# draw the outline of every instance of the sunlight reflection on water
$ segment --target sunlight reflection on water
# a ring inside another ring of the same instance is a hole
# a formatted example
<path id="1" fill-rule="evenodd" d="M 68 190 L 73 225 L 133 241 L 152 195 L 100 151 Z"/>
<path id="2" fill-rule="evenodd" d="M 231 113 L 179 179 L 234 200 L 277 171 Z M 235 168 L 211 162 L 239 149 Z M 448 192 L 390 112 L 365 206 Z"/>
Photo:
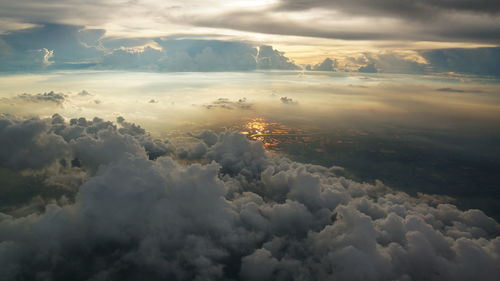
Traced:
<path id="1" fill-rule="evenodd" d="M 236 128 L 241 134 L 246 135 L 249 139 L 262 142 L 266 150 L 271 151 L 277 151 L 281 150 L 284 144 L 299 143 L 304 143 L 306 140 L 313 132 L 309 132 L 299 128 L 293 128 L 279 122 L 273 122 L 261 117 L 253 118 L 246 120 Z"/>

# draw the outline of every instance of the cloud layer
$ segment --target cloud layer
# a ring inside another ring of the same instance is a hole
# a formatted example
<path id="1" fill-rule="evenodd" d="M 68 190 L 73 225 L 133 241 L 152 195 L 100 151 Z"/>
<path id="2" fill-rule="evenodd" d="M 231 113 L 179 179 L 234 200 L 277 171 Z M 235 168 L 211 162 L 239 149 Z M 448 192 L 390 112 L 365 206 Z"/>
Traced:
<path id="1" fill-rule="evenodd" d="M 104 38 L 105 31 L 101 29 L 87 29 L 83 26 L 52 24 L 41 24 L 35 27 L 0 35 L 0 72 L 30 72 L 56 70 L 95 69 L 168 72 L 212 72 L 266 70 L 296 70 L 301 69 L 327 71 L 350 71 L 400 73 L 418 73 L 451 72 L 468 73 L 499 76 L 500 47 L 460 49 L 442 49 L 371 52 L 364 52 L 348 55 L 334 54 L 313 66 L 306 65 L 300 66 L 282 52 L 268 45 L 261 45 L 244 41 L 232 41 L 197 39 L 182 39 L 171 37 L 125 38 Z M 255 27 L 266 22 L 261 20 Z M 236 22 L 228 19 L 223 22 Z"/>
<path id="2" fill-rule="evenodd" d="M 152 71 L 170 71 L 174 72 L 191 71 L 209 72 L 214 71 L 247 71 L 259 69 L 300 69 L 296 64 L 282 53 L 276 50 L 271 46 L 256 46 L 245 42 L 214 40 L 204 40 L 156 38 L 147 38 L 143 40 L 128 39 L 116 40 L 103 40 L 104 30 L 96 29 L 86 29 L 82 26 L 51 24 L 45 24 L 36 27 L 0 35 L 0 71 L 31 71 L 69 69 L 108 69 Z M 149 43 L 155 47 L 148 46 Z"/>
<path id="3" fill-rule="evenodd" d="M 0 19 L 6 23 L 6 28 L 27 24 L 47 23 L 88 25 L 113 28 L 115 33 L 125 34 L 129 37 L 151 33 L 164 35 L 175 34 L 180 30 L 200 34 L 201 30 L 211 29 L 214 33 L 231 34 L 228 30 L 249 32 L 265 34 L 286 35 L 354 40 L 404 40 L 417 41 L 480 42 L 498 44 L 499 33 L 498 29 L 500 5 L 494 0 L 473 1 L 469 0 L 441 0 L 437 1 L 425 0 L 408 1 L 388 0 L 356 0 L 352 1 L 342 0 L 335 1 L 321 0 L 285 0 L 248 2 L 235 0 L 230 3 L 221 0 L 199 1 L 171 1 L 165 2 L 150 0 L 124 1 L 118 0 L 104 2 L 98 1 L 64 0 L 56 3 L 44 2 L 42 6 L 38 1 L 29 0 L 21 2 L 0 1 Z"/>
<path id="4" fill-rule="evenodd" d="M 337 175 L 338 169 L 298 163 L 265 152 L 261 143 L 250 141 L 237 133 L 227 132 L 218 135 L 208 131 L 199 135 L 200 142 L 193 148 L 175 148 L 169 142 L 152 139 L 144 129 L 121 118 L 115 124 L 97 118 L 93 120 L 73 119 L 68 123 L 58 114 L 49 119 L 20 120 L 4 116 L 0 121 L 0 166 L 9 169 L 39 171 L 52 180 L 73 177 L 84 178 L 75 187 L 75 199 L 47 202 L 42 212 L 19 217 L 0 213 L 0 280 L 7 280 L 249 280 L 417 280 L 498 280 L 500 276 L 500 225 L 479 210 L 462 211 L 436 197 L 425 195 L 414 197 L 392 190 L 381 183 L 371 184 L 355 182 Z"/>

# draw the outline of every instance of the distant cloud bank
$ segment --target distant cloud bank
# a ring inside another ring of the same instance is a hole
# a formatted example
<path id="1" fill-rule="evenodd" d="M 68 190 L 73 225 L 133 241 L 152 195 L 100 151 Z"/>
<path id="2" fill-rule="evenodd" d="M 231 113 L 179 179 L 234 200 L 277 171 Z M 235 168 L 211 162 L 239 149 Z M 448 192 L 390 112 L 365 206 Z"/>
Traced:
<path id="1" fill-rule="evenodd" d="M 299 69 L 300 67 L 282 53 L 270 46 L 262 46 L 254 47 L 248 43 L 211 40 L 182 40 L 155 38 L 150 38 L 146 40 L 122 39 L 117 45 L 117 40 L 111 40 L 109 44 L 116 47 L 106 47 L 106 41 L 100 37 L 104 34 L 103 30 L 86 30 L 81 27 L 64 25 L 49 24 L 38 27 L 13 32 L 0 36 L 0 71 L 30 71 L 68 69 L 115 69 L 124 70 L 181 72 L 186 71 L 194 72 L 229 71 L 247 71 L 261 69 Z M 156 47 L 145 46 L 149 43 Z"/>
<path id="2" fill-rule="evenodd" d="M 104 38 L 105 31 L 101 29 L 85 29 L 81 26 L 54 24 L 47 24 L 0 35 L 0 72 L 30 72 L 54 70 L 103 69 L 168 72 L 206 72 L 268 70 L 294 70 L 378 72 L 393 73 L 418 73 L 451 72 L 500 76 L 500 48 L 446 49 L 412 51 L 411 56 L 407 53 L 390 52 L 380 53 L 364 53 L 354 57 L 335 57 L 335 54 L 316 65 L 298 65 L 283 53 L 270 46 L 255 46 L 247 42 L 212 40 L 164 38 Z"/>

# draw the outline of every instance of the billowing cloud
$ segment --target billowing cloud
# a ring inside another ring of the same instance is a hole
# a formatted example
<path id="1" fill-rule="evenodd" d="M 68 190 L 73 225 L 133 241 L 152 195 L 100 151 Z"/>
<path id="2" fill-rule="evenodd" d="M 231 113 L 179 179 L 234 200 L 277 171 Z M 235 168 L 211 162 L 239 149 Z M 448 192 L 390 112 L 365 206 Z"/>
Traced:
<path id="1" fill-rule="evenodd" d="M 101 120 L 73 119 L 69 124 L 57 115 L 50 119 L 14 120 L 5 116 L 2 120 L 3 128 L 0 135 L 4 141 L 14 136 L 22 136 L 31 141 L 15 143 L 19 148 L 37 146 L 35 139 L 57 138 L 56 147 L 68 147 L 68 153 L 77 153 L 78 161 L 75 165 L 88 172 L 88 177 L 78 189 L 74 201 L 45 203 L 44 211 L 18 218 L 0 213 L 0 280 L 137 280 L 331 280 L 498 280 L 500 276 L 500 225 L 479 210 L 461 210 L 437 197 L 422 195 L 415 197 L 391 189 L 379 182 L 372 184 L 356 182 L 336 175 L 336 169 L 294 162 L 280 156 L 267 154 L 260 143 L 247 140 L 244 136 L 229 131 L 219 135 L 209 132 L 200 134 L 205 150 L 200 152 L 198 162 L 179 161 L 174 154 L 154 158 L 148 157 L 146 145 L 150 139 L 144 129 L 118 118 L 118 125 Z M 58 150 L 46 150 L 48 162 L 65 156 Z M 12 153 L 1 159 L 11 159 Z"/>
<path id="2" fill-rule="evenodd" d="M 117 49 L 106 55 L 104 57 L 102 61 L 98 67 L 109 69 L 117 69 L 140 70 L 159 71 L 159 65 L 157 65 L 167 58 L 164 52 L 149 47 L 142 50 L 137 50 Z"/>
<path id="3" fill-rule="evenodd" d="M 301 68 L 284 53 L 271 46 L 241 41 L 208 40 L 204 39 L 181 39 L 172 37 L 128 38 L 103 38 L 104 29 L 87 29 L 81 26 L 54 24 L 42 24 L 37 26 L 0 35 L 0 72 L 17 71 L 33 71 L 72 69 L 103 69 L 169 72 L 184 72 L 245 71 L 273 69 L 294 70 Z M 359 70 L 369 72 L 408 73 L 454 72 L 493 75 L 498 76 L 500 72 L 497 67 L 500 60 L 498 48 L 408 50 L 375 52 L 365 52 L 349 56 L 333 54 L 310 69 L 328 71 L 354 71 Z M 263 20 L 251 26 L 255 28 L 267 22 Z M 293 28 L 294 32 L 300 30 L 300 26 Z M 223 21 L 234 23 L 238 21 L 228 20 Z M 312 36 L 315 31 L 306 31 Z M 336 32 L 329 28 L 326 32 Z M 377 32 L 385 28 L 376 28 Z M 366 35 L 361 34 L 360 40 Z M 285 27 L 290 27 L 288 22 Z"/>
<path id="4" fill-rule="evenodd" d="M 53 24 L 46 24 L 35 27 L 0 35 L 0 71 L 27 71 L 69 69 L 108 69 L 171 72 L 194 71 L 206 72 L 215 71 L 249 71 L 259 69 L 299 69 L 297 65 L 283 53 L 270 46 L 265 45 L 257 47 L 250 43 L 235 41 L 179 39 L 160 38 L 109 40 L 108 44 L 103 44 L 104 31 L 99 29 L 86 29 L 80 26 Z"/>

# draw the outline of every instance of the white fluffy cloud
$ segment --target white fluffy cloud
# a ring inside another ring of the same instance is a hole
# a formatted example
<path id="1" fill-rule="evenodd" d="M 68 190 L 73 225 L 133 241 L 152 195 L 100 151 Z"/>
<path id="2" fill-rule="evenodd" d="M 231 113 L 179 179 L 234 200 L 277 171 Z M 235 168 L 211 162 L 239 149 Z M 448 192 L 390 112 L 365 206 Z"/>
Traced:
<path id="1" fill-rule="evenodd" d="M 265 152 L 260 143 L 247 140 L 244 136 L 229 132 L 217 135 L 209 131 L 197 136 L 205 142 L 196 162 L 189 164 L 179 160 L 168 142 L 151 139 L 143 129 L 120 118 L 117 125 L 97 118 L 93 120 L 75 119 L 68 124 L 57 114 L 51 120 L 13 120 L 4 117 L 1 122 L 2 166 L 16 155 L 6 150 L 32 151 L 35 146 L 51 157 L 35 156 L 49 163 L 63 157 L 76 157 L 82 169 L 90 175 L 79 188 L 74 202 L 46 204 L 44 212 L 18 218 L 0 213 L 0 280 L 296 280 L 498 280 L 500 276 L 500 225 L 479 210 L 462 211 L 431 196 L 412 197 L 404 193 L 395 191 L 381 184 L 359 183 L 336 175 L 336 169 L 298 163 Z M 18 162 L 18 168 L 40 168 L 44 165 Z M 163 152 L 152 158 L 148 146 Z M 53 144 L 37 141 L 51 139 Z M 9 139 L 25 140 L 13 143 Z"/>

